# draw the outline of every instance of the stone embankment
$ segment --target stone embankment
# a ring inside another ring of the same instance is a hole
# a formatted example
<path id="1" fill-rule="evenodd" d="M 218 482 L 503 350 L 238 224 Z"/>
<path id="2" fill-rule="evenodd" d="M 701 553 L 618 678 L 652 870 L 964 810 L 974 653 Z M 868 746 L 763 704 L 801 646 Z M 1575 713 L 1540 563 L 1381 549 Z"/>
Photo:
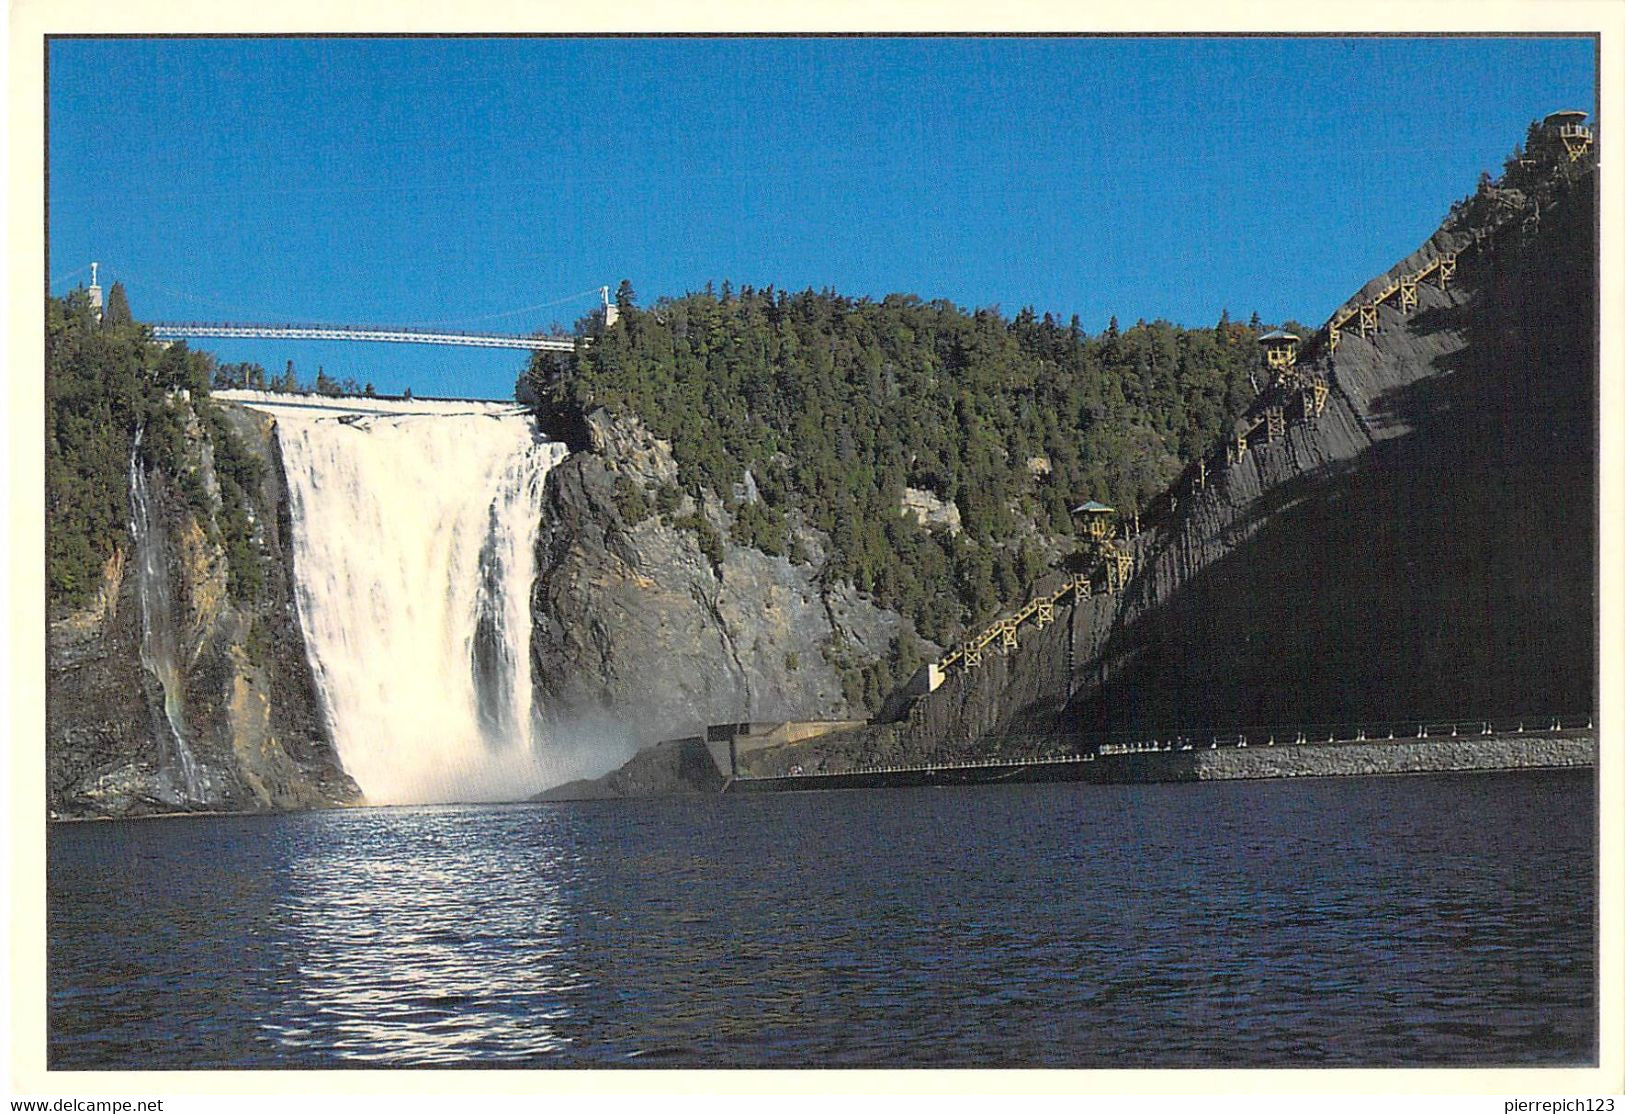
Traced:
<path id="1" fill-rule="evenodd" d="M 740 777 L 724 785 L 724 792 L 742 793 L 808 790 L 1076 781 L 1100 784 L 1131 784 L 1309 777 L 1365 776 L 1595 767 L 1597 754 L 1596 732 L 1583 729 L 1534 733 L 1433 738 L 1352 740 L 1315 743 L 1208 746 L 1157 744 L 1119 748 L 1110 753 L 1060 756 L 1009 761 L 993 759 L 974 762 L 889 766 L 797 776 Z"/>

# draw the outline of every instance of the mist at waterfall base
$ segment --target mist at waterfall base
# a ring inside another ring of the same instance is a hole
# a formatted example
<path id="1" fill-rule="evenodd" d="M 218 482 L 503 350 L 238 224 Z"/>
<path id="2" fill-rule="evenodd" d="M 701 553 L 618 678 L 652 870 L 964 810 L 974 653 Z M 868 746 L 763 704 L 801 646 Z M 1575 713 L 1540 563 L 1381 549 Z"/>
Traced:
<path id="1" fill-rule="evenodd" d="M 489 404 L 268 401 L 243 400 L 273 413 L 290 504 L 296 605 L 312 669 L 340 761 L 371 805 L 520 800 L 561 781 L 603 773 L 629 756 L 632 744 L 608 726 L 554 722 L 534 698 L 530 665 L 531 601 L 543 484 L 567 448 L 540 436 L 531 417 L 512 407 Z"/>

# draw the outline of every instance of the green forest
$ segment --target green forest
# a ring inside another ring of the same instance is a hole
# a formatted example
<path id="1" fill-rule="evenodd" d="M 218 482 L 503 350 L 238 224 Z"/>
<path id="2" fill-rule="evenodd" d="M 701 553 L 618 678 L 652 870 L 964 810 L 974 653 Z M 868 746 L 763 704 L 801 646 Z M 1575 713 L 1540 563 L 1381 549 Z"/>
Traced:
<path id="1" fill-rule="evenodd" d="M 1189 329 L 1158 321 L 1086 336 L 1075 317 L 1065 324 L 1026 308 L 1010 320 L 994 309 L 964 310 L 948 303 L 895 294 L 877 302 L 829 293 L 733 288 L 728 283 L 640 310 L 625 282 L 618 297 L 619 320 L 569 360 L 538 353 L 519 385 L 519 394 L 552 419 L 601 407 L 639 418 L 655 436 L 669 440 L 689 496 L 708 489 L 722 498 L 735 543 L 805 561 L 793 527 L 798 519 L 826 534 L 833 550 L 822 575 L 845 580 L 911 619 L 918 634 L 944 645 L 1022 597 L 1030 583 L 1074 548 L 1070 508 L 1089 498 L 1103 500 L 1127 515 L 1144 509 L 1188 464 L 1215 448 L 1263 383 L 1256 342 L 1261 322 Z M 653 513 L 695 530 L 715 560 L 721 542 L 704 516 L 678 513 L 680 490 L 640 490 L 624 480 L 616 493 L 623 516 L 634 522 Z M 905 487 L 922 489 L 958 506 L 962 529 L 928 528 L 899 510 Z"/>
<path id="2" fill-rule="evenodd" d="M 130 461 L 139 436 L 139 457 L 158 471 L 196 514 L 199 522 L 228 555 L 230 591 L 239 599 L 254 599 L 264 587 L 264 560 L 254 543 L 250 501 L 261 480 L 264 464 L 241 444 L 208 392 L 217 364 L 207 353 L 191 351 L 182 343 L 162 345 L 152 340 L 149 328 L 133 321 L 122 286 L 114 285 L 100 321 L 84 289 L 46 302 L 46 600 L 55 609 L 81 606 L 93 600 L 105 565 L 115 548 L 128 546 L 130 515 Z M 218 495 L 211 495 L 202 478 L 201 439 L 211 442 Z"/>

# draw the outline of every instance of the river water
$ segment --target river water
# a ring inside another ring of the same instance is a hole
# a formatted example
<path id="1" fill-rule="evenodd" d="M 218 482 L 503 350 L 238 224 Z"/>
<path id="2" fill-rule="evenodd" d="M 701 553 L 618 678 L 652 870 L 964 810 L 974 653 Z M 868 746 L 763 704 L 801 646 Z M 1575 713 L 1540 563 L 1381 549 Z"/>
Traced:
<path id="1" fill-rule="evenodd" d="M 1141 786 L 1039 785 L 755 795 L 672 801 L 419 807 L 53 826 L 49 839 L 49 1057 L 51 1068 L 220 1068 L 342 1066 L 1091 1067 L 1584 1064 L 1596 1059 L 1595 776 L 1585 771 Z"/>

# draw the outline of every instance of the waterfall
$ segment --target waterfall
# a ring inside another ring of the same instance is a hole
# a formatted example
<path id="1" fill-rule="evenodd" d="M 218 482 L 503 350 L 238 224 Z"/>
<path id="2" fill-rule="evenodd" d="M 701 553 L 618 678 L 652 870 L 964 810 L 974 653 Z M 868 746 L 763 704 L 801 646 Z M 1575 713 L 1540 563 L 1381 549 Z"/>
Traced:
<path id="1" fill-rule="evenodd" d="M 567 448 L 540 438 L 530 417 L 510 408 L 474 405 L 424 412 L 340 414 L 311 407 L 275 407 L 277 436 L 290 497 L 297 610 L 314 674 L 341 762 L 372 804 L 522 799 L 551 784 L 548 752 L 539 709 L 533 707 L 530 661 L 530 600 L 543 480 Z"/>
<path id="2" fill-rule="evenodd" d="M 142 616 L 142 635 L 138 654 L 144 668 L 158 683 L 162 715 L 153 705 L 154 732 L 160 743 L 161 779 L 168 783 L 178 803 L 204 800 L 204 774 L 188 744 L 184 712 L 181 655 L 177 637 L 175 600 L 167 565 L 167 541 L 161 517 L 152 509 L 148 477 L 138 456 L 144 428 L 136 433 L 129 466 L 131 519 L 130 528 L 134 545 L 136 581 Z"/>

